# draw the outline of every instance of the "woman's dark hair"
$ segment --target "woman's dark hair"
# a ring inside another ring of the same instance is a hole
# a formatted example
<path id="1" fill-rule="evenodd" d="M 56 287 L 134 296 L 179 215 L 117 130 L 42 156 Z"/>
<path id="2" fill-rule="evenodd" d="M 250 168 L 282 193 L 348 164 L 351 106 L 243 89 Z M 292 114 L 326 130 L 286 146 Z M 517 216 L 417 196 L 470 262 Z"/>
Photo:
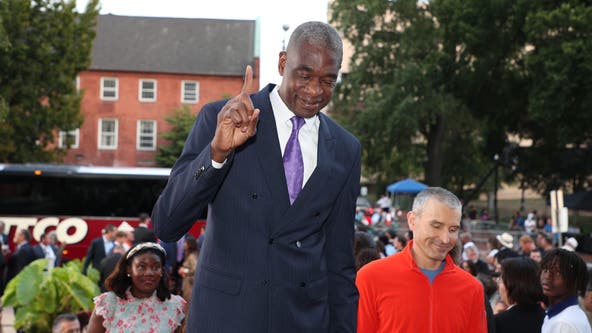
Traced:
<path id="1" fill-rule="evenodd" d="M 355 257 L 356 272 L 357 271 L 365 265 L 370 262 L 381 258 L 378 250 L 375 248 L 365 247 L 367 248 L 362 248 L 357 254 Z"/>
<path id="2" fill-rule="evenodd" d="M 366 232 L 361 231 L 357 231 L 355 232 L 354 243 L 354 256 L 357 256 L 358 252 L 359 254 L 362 249 L 370 248 L 375 250 L 377 249 L 376 244 L 374 240 L 372 235 Z"/>
<path id="3" fill-rule="evenodd" d="M 543 300 L 542 288 L 540 282 L 538 264 L 532 259 L 525 257 L 514 257 L 505 259 L 501 261 L 501 277 L 507 292 L 507 296 L 510 301 L 517 304 L 535 304 Z"/>
<path id="4" fill-rule="evenodd" d="M 478 269 L 476 265 L 476 264 L 469 260 L 468 260 L 461 262 L 461 266 L 462 264 L 466 264 L 468 267 L 468 272 L 472 275 L 477 277 Z M 464 267 L 463 268 L 464 270 Z"/>
<path id="5" fill-rule="evenodd" d="M 403 236 L 405 235 L 400 234 L 396 234 L 394 238 L 398 239 L 398 240 L 402 245 L 403 248 L 407 245 L 407 241 L 405 237 Z"/>
<path id="6" fill-rule="evenodd" d="M 168 277 L 165 269 L 166 255 L 164 250 L 160 251 L 157 247 L 143 246 L 147 243 L 139 243 L 130 248 L 120 259 L 114 271 L 106 278 L 105 285 L 108 290 L 114 292 L 119 297 L 123 299 L 127 299 L 126 292 L 132 285 L 132 281 L 127 272 L 127 268 L 130 267 L 133 260 L 136 256 L 146 253 L 153 253 L 159 256 L 163 268 L 163 272 L 161 276 L 160 280 L 156 289 L 156 294 L 160 301 L 164 301 L 170 298 L 171 293 L 167 286 Z M 137 247 L 143 247 L 137 251 Z"/>
<path id="7" fill-rule="evenodd" d="M 546 252 L 541 261 L 541 270 L 549 269 L 556 265 L 565 283 L 567 290 L 572 294 L 577 294 L 581 296 L 585 294 L 588 281 L 588 273 L 586 264 L 583 259 L 579 257 L 576 253 L 562 249 L 553 249 L 547 252 Z"/>
<path id="8" fill-rule="evenodd" d="M 195 237 L 189 234 L 185 237 L 185 242 L 187 245 L 187 254 L 195 252 L 198 252 L 197 242 Z"/>

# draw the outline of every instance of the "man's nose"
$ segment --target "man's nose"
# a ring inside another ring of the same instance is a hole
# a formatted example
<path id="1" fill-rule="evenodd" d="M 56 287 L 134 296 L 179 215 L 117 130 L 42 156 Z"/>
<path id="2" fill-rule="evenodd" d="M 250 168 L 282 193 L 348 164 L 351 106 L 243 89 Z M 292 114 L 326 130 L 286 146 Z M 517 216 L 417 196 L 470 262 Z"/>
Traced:
<path id="1" fill-rule="evenodd" d="M 310 95 L 316 96 L 322 93 L 321 84 L 321 83 L 319 80 L 313 79 L 307 83 L 306 88 L 307 93 L 312 94 Z"/>

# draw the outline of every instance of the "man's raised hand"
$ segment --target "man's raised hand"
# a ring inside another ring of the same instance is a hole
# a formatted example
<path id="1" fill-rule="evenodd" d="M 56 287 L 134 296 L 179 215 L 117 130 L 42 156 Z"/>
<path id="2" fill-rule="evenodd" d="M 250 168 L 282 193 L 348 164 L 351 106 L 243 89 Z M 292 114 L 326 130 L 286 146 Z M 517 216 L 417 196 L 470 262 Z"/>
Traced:
<path id="1" fill-rule="evenodd" d="M 232 98 L 226 103 L 218 114 L 216 132 L 211 144 L 211 158 L 215 161 L 220 163 L 224 161 L 229 154 L 236 148 L 241 145 L 256 134 L 257 124 L 260 110 L 255 108 L 249 95 L 253 89 L 253 75 L 251 66 L 247 66 L 243 85 L 238 95 Z"/>

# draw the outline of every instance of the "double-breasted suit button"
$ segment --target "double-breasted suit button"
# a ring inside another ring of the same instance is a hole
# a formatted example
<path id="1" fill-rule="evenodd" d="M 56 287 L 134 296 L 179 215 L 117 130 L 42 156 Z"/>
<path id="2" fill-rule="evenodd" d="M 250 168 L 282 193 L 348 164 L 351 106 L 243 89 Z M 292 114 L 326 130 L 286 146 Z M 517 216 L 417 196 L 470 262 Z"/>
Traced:
<path id="1" fill-rule="evenodd" d="M 205 170 L 205 166 L 201 166 L 195 173 L 194 175 L 194 179 L 197 180 Z"/>
<path id="2" fill-rule="evenodd" d="M 296 247 L 299 248 L 301 247 L 301 242 L 300 241 L 296 241 Z"/>
<path id="3" fill-rule="evenodd" d="M 252 192 L 254 193 L 251 193 L 251 198 L 255 200 L 258 198 L 258 194 L 256 192 Z"/>
<path id="4" fill-rule="evenodd" d="M 269 245 L 273 245 L 274 243 L 274 239 L 273 238 L 269 238 L 268 243 Z"/>

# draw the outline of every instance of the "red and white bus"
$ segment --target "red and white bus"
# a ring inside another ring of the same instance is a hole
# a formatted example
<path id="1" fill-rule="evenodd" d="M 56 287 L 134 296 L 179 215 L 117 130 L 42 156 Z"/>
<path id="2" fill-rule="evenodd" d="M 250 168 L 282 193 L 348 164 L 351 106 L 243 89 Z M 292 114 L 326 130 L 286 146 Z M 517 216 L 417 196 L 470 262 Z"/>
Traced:
<path id="1" fill-rule="evenodd" d="M 137 226 L 139 214 L 143 212 L 150 214 L 156 200 L 166 184 L 170 172 L 168 168 L 97 167 L 89 166 L 54 164 L 0 164 L 0 220 L 5 222 L 5 230 L 11 241 L 17 229 L 29 228 L 35 242 L 45 233 L 55 230 L 58 236 L 58 240 L 66 246 L 63 255 L 64 259 L 83 258 L 92 239 L 101 236 L 101 230 L 108 224 L 118 226 L 125 221 L 132 226 Z M 198 237 L 201 227 L 206 221 L 198 221 L 189 232 Z"/>

